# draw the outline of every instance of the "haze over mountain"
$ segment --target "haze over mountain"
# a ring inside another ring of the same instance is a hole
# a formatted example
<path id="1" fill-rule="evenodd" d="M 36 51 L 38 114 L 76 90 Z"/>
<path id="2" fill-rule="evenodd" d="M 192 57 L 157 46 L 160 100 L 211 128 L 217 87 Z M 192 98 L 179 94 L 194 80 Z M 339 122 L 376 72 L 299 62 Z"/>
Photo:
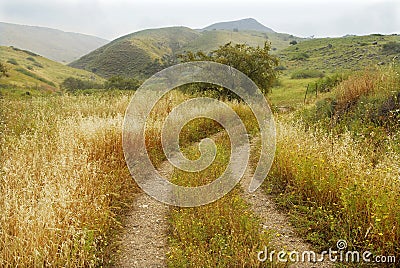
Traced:
<path id="1" fill-rule="evenodd" d="M 241 31 L 257 31 L 262 32 L 273 33 L 274 31 L 260 23 L 256 20 L 252 18 L 245 18 L 247 19 L 243 19 L 234 21 L 220 22 L 212 24 L 202 29 L 203 30 L 228 30 L 232 31 L 236 30 Z"/>
<path id="2" fill-rule="evenodd" d="M 109 41 L 98 37 L 76 33 L 66 32 L 54 29 L 43 27 L 22 25 L 0 22 L 0 46 L 13 46 L 22 49 L 28 50 L 41 55 L 45 57 L 59 62 L 68 63 L 73 61 L 95 49 L 109 42 Z"/>
<path id="3" fill-rule="evenodd" d="M 156 68 L 154 61 L 165 57 L 169 57 L 189 51 L 203 51 L 208 52 L 216 49 L 220 46 L 229 42 L 236 43 L 245 43 L 252 46 L 263 46 L 266 41 L 271 42 L 274 50 L 278 50 L 288 47 L 291 40 L 295 40 L 299 41 L 302 39 L 286 34 L 276 33 L 259 23 L 253 19 L 245 19 L 241 20 L 214 24 L 207 27 L 202 30 L 195 30 L 185 27 L 169 27 L 165 28 L 144 30 L 123 36 L 71 63 L 70 66 L 83 69 L 94 72 L 104 77 L 109 77 L 115 75 L 132 76 L 143 78 L 153 73 Z M 209 31 L 204 29 L 215 29 L 217 26 L 219 29 Z"/>

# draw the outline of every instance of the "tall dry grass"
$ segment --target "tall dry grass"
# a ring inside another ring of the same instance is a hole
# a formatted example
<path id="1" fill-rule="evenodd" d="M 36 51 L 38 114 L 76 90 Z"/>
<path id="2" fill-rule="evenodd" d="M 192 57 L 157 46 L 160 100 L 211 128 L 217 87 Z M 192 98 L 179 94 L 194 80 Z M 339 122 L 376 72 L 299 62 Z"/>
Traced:
<path id="1" fill-rule="evenodd" d="M 351 248 L 361 250 L 369 250 L 377 254 L 398 255 L 400 251 L 400 155 L 392 151 L 387 151 L 381 156 L 378 164 L 373 164 L 374 154 L 369 154 L 352 138 L 352 134 L 348 132 L 338 137 L 330 136 L 324 131 L 305 132 L 302 123 L 288 123 L 280 122 L 278 126 L 277 147 L 275 161 L 266 184 L 269 190 L 278 194 L 277 199 L 282 206 L 289 210 L 295 224 L 308 239 L 323 248 L 333 247 L 338 239 L 345 239 Z"/>
<path id="2" fill-rule="evenodd" d="M 372 95 L 387 96 L 394 93 L 392 92 L 397 89 L 399 81 L 399 73 L 395 66 L 390 66 L 389 68 L 368 70 L 365 70 L 361 72 L 355 73 L 337 85 L 334 91 L 336 96 L 337 106 L 336 108 L 340 114 L 347 111 L 360 100 L 360 98 Z"/>
<path id="3" fill-rule="evenodd" d="M 70 96 L 1 100 L 3 126 L 1 138 L 0 201 L 0 267 L 62 266 L 66 267 L 105 265 L 109 259 L 108 245 L 113 227 L 118 224 L 117 213 L 136 190 L 125 164 L 121 144 L 121 129 L 123 114 L 129 100 L 129 95 L 105 96 Z"/>

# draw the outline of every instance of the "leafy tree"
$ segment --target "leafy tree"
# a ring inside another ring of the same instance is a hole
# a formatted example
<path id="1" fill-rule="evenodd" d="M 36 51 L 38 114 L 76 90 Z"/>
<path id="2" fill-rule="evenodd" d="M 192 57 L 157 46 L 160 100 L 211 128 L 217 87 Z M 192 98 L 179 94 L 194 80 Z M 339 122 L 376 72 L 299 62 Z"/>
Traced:
<path id="1" fill-rule="evenodd" d="M 8 69 L 5 64 L 4 64 L 0 62 L 0 78 L 4 76 L 7 77 L 9 76 L 8 71 Z"/>
<path id="2" fill-rule="evenodd" d="M 61 88 L 65 89 L 65 90 L 73 92 L 73 91 L 87 89 L 101 88 L 104 86 L 103 85 L 92 81 L 82 80 L 77 78 L 71 77 L 67 77 L 61 84 Z"/>
<path id="3" fill-rule="evenodd" d="M 292 40 L 292 42 L 291 40 L 289 44 L 292 45 L 296 45 L 298 42 L 296 40 Z"/>
<path id="4" fill-rule="evenodd" d="M 135 90 L 140 86 L 140 82 L 136 79 L 132 78 L 128 78 L 120 76 L 114 76 L 110 78 L 105 82 L 104 87 L 107 89 L 112 89 L 131 90 Z"/>
<path id="5" fill-rule="evenodd" d="M 178 62 L 177 58 L 173 55 L 166 54 L 161 57 L 162 58 L 157 58 L 148 64 L 146 66 L 142 72 L 145 77 L 148 77 L 164 69 L 173 65 L 177 64 Z"/>
<path id="6" fill-rule="evenodd" d="M 212 61 L 232 66 L 245 74 L 261 89 L 263 93 L 268 93 L 277 77 L 276 67 L 278 66 L 278 59 L 269 53 L 271 48 L 270 44 L 266 41 L 263 47 L 252 47 L 245 44 L 236 44 L 234 45 L 230 42 L 207 54 L 201 51 L 195 53 L 191 52 L 186 52 L 188 53 L 179 56 L 180 59 L 185 62 L 202 60 L 203 61 Z M 227 94 L 229 98 L 233 96 L 225 90 L 221 95 Z M 211 87 L 207 86 L 208 90 Z"/>

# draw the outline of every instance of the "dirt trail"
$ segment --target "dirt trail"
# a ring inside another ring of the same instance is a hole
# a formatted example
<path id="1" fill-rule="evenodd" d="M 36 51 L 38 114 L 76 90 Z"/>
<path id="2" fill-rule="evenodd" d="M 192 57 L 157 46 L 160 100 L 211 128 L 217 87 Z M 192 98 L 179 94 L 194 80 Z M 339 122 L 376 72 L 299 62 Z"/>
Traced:
<path id="1" fill-rule="evenodd" d="M 312 246 L 299 236 L 291 225 L 287 216 L 278 210 L 277 206 L 275 204 L 271 195 L 267 195 L 261 187 L 252 193 L 247 192 L 248 187 L 253 174 L 252 168 L 248 167 L 241 181 L 243 189 L 242 197 L 251 204 L 253 210 L 260 218 L 262 222 L 262 228 L 273 232 L 274 234 L 271 243 L 272 248 L 277 252 L 284 250 L 287 252 L 292 251 L 296 251 L 300 253 L 300 260 L 301 258 L 301 252 L 313 250 Z M 290 267 L 333 267 L 332 263 L 324 262 L 315 262 L 317 263 L 303 262 L 294 263 L 288 266 Z M 277 260 L 277 255 L 274 255 L 274 260 Z M 320 255 L 318 253 L 316 259 L 319 259 Z M 255 140 L 252 141 L 252 147 L 255 143 Z"/>
<path id="2" fill-rule="evenodd" d="M 115 267 L 123 267 L 130 268 L 134 267 L 141 268 L 147 267 L 152 268 L 166 267 L 166 262 L 165 258 L 167 250 L 167 230 L 168 226 L 167 219 L 169 209 L 168 206 L 158 201 L 141 191 L 136 198 L 132 208 L 126 213 L 123 225 L 124 232 L 120 238 L 120 246 L 121 252 L 119 253 L 118 260 Z M 169 162 L 165 162 L 161 165 L 160 172 L 165 178 L 172 173 L 173 169 Z"/>
<path id="3" fill-rule="evenodd" d="M 125 231 L 120 238 L 120 251 L 116 267 L 136 267 L 140 268 L 145 267 L 166 267 L 165 255 L 168 250 L 167 245 L 167 235 L 168 225 L 166 217 L 168 216 L 168 206 L 152 198 L 142 191 L 137 197 L 131 209 L 126 213 L 123 227 Z M 241 183 L 244 188 L 242 196 L 251 204 L 253 210 L 260 218 L 262 222 L 262 228 L 272 230 L 275 234 L 271 242 L 272 246 L 277 253 L 280 250 L 292 251 L 295 250 L 300 252 L 312 250 L 312 246 L 297 235 L 286 216 L 278 210 L 271 196 L 265 194 L 260 188 L 252 194 L 246 191 L 253 174 L 251 168 L 247 168 Z M 291 267 L 334 267 L 329 263 L 326 262 L 322 263 L 296 263 L 288 266 Z M 165 177 L 172 173 L 173 169 L 172 165 L 166 160 L 161 166 L 160 173 Z"/>

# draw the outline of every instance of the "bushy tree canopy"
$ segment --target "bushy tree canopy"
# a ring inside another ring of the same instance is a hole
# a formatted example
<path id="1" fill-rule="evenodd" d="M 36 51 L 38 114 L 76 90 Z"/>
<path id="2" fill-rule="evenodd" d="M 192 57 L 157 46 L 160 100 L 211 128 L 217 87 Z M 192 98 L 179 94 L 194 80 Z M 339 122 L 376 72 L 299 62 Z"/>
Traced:
<path id="1" fill-rule="evenodd" d="M 132 78 L 128 78 L 120 76 L 113 76 L 106 81 L 104 87 L 107 89 L 112 89 L 131 90 L 135 90 L 140 86 L 140 82 L 136 79 Z"/>
<path id="2" fill-rule="evenodd" d="M 67 77 L 61 84 L 61 88 L 65 89 L 65 90 L 73 92 L 73 91 L 87 89 L 96 89 L 104 87 L 102 86 L 104 85 L 91 81 L 82 80 L 77 78 L 71 77 Z"/>
<path id="3" fill-rule="evenodd" d="M 245 74 L 261 89 L 263 93 L 268 93 L 270 89 L 277 77 L 276 67 L 278 66 L 278 59 L 269 53 L 271 48 L 270 44 L 266 41 L 263 47 L 252 47 L 245 44 L 233 44 L 230 42 L 207 54 L 201 51 L 195 53 L 191 52 L 186 52 L 188 53 L 179 56 L 181 60 L 185 62 L 192 61 L 212 61 L 232 66 Z"/>

